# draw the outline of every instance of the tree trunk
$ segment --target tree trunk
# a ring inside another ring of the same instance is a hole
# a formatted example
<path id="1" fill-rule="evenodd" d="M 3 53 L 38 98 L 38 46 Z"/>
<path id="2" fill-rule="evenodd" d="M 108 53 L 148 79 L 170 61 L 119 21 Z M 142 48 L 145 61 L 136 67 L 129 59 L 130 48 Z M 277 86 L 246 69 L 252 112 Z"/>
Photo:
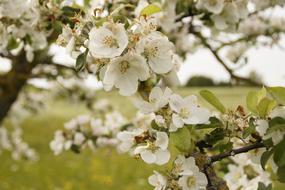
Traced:
<path id="1" fill-rule="evenodd" d="M 11 107 L 16 100 L 21 90 L 31 75 L 32 70 L 37 64 L 38 62 L 35 57 L 35 59 L 33 62 L 29 63 L 26 59 L 25 53 L 23 50 L 19 55 L 12 58 L 12 69 L 7 74 L 0 76 L 0 124 L 2 123 L 4 119 L 7 115 Z"/>

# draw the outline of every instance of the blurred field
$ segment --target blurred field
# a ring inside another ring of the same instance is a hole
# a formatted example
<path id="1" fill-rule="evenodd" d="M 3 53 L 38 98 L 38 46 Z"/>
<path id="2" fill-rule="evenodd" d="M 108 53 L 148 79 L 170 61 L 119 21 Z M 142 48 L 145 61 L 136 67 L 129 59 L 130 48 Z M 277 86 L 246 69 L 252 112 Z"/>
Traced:
<path id="1" fill-rule="evenodd" d="M 55 130 L 62 127 L 64 122 L 77 115 L 86 111 L 81 105 L 77 105 L 64 102 L 53 102 L 46 111 L 38 115 L 28 118 L 23 124 L 24 132 L 24 138 L 32 147 L 36 149 L 40 156 L 40 160 L 35 163 L 24 161 L 11 161 L 9 153 L 0 154 L 0 190 L 147 190 L 152 189 L 147 183 L 147 178 L 152 172 L 155 166 L 149 166 L 126 155 L 118 155 L 115 151 L 101 150 L 94 154 L 85 150 L 81 154 L 77 155 L 71 152 L 67 152 L 55 157 L 49 148 L 49 143 L 52 139 Z M 220 88 L 218 89 L 212 89 L 223 101 L 229 107 L 234 108 L 240 103 L 245 104 L 245 95 L 251 88 Z M 134 116 L 135 109 L 129 104 L 126 99 L 115 93 L 98 92 L 98 97 L 107 97 L 128 117 Z M 187 89 L 185 88 L 176 90 L 182 95 L 197 94 L 200 89 Z M 285 189 L 281 187 L 273 189 Z"/>

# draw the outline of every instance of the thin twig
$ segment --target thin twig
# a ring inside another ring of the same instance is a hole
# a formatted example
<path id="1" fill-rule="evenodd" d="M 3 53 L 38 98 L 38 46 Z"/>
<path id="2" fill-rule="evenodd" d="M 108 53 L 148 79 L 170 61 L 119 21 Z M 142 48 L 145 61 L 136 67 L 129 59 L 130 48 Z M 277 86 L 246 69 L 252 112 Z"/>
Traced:
<path id="1" fill-rule="evenodd" d="M 236 149 L 231 150 L 217 155 L 211 156 L 210 159 L 211 163 L 213 163 L 221 160 L 228 157 L 243 153 L 248 152 L 248 151 L 260 148 L 264 148 L 266 146 L 261 142 L 257 142 L 253 144 L 252 144 Z"/>

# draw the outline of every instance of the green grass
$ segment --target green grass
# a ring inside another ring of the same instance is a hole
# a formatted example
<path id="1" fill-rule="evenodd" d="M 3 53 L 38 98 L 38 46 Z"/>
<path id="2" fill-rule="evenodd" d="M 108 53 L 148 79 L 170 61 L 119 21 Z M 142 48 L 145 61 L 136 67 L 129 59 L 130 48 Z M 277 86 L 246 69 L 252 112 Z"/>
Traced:
<path id="1" fill-rule="evenodd" d="M 147 178 L 155 167 L 147 165 L 140 161 L 134 159 L 127 155 L 118 155 L 115 151 L 107 150 L 99 150 L 94 154 L 87 150 L 78 155 L 71 152 L 65 152 L 58 156 L 54 156 L 52 152 L 49 148 L 49 142 L 52 140 L 55 129 L 62 128 L 63 123 L 67 121 L 74 116 L 86 112 L 85 108 L 80 105 L 72 104 L 64 102 L 52 102 L 45 112 L 33 116 L 24 121 L 23 125 L 24 131 L 24 138 L 30 145 L 36 149 L 40 156 L 40 160 L 34 163 L 26 161 L 14 161 L 10 159 L 10 155 L 6 152 L 0 155 L 0 190 L 147 190 L 152 189 L 147 183 Z M 245 105 L 245 95 L 251 89 L 247 88 L 216 88 L 211 90 L 219 96 L 227 106 L 233 108 L 240 104 Z M 126 98 L 120 96 L 116 93 L 112 93 L 98 92 L 98 97 L 108 97 L 126 116 L 131 117 L 134 115 L 135 111 L 134 107 L 128 103 Z M 200 89 L 185 89 L 176 90 L 182 95 L 197 94 Z M 279 187 L 280 190 L 285 188 Z"/>

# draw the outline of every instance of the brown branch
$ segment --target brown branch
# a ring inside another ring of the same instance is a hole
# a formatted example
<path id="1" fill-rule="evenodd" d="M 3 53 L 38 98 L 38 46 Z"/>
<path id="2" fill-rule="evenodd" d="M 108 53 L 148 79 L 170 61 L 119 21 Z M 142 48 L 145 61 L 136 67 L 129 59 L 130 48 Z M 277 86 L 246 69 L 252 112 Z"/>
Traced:
<path id="1" fill-rule="evenodd" d="M 245 153 L 252 150 L 260 148 L 264 148 L 266 146 L 261 142 L 257 142 L 253 144 L 252 144 L 236 149 L 231 150 L 220 154 L 216 155 L 210 157 L 210 162 L 213 163 L 221 160 L 228 157 L 237 155 L 238 154 Z"/>

